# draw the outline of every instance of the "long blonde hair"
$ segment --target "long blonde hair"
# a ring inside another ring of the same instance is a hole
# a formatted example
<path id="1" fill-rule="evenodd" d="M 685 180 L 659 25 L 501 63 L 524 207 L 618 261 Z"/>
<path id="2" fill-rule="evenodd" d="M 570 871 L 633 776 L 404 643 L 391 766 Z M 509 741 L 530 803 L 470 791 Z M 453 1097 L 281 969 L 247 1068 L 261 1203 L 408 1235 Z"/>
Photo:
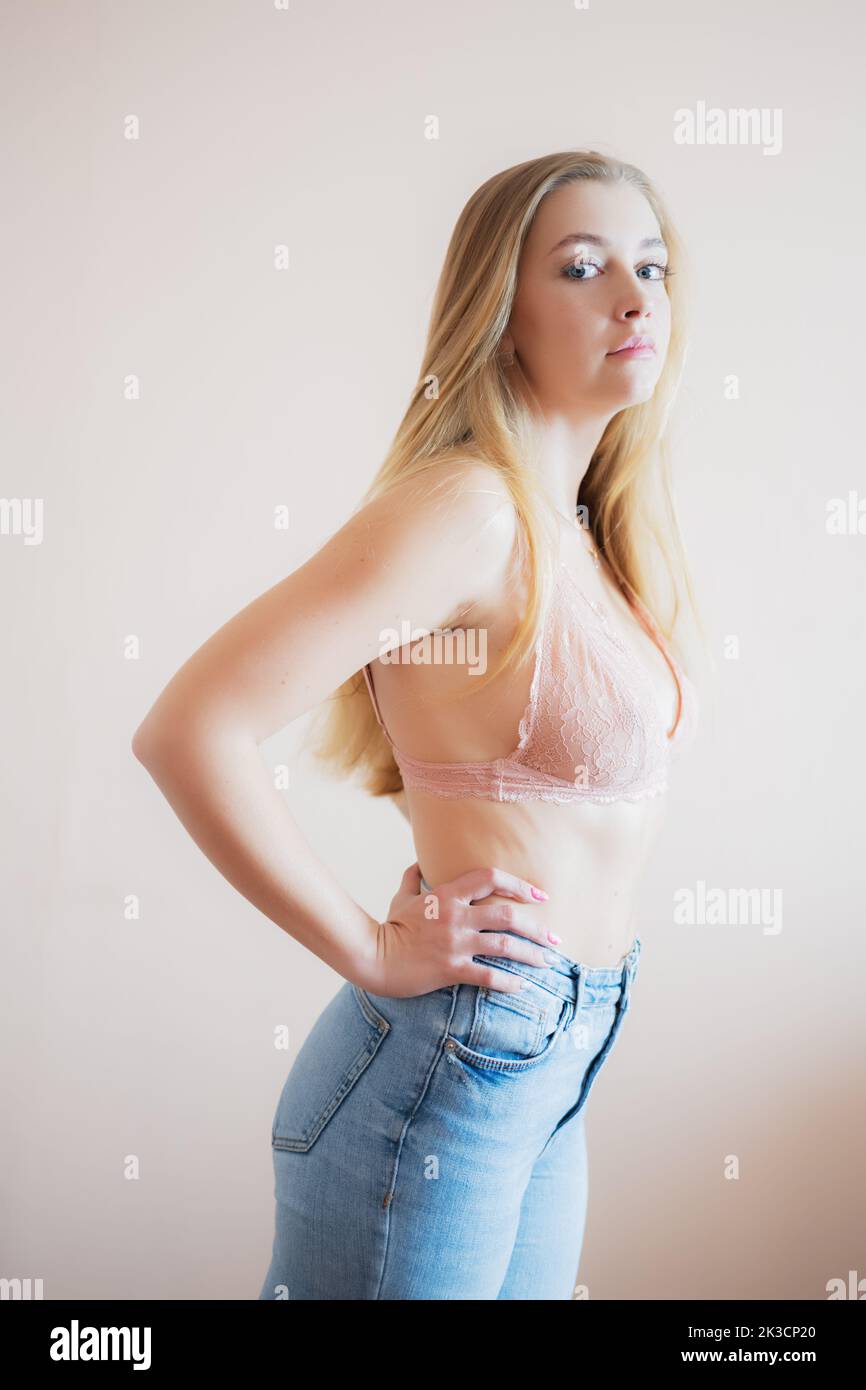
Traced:
<path id="1" fill-rule="evenodd" d="M 685 359 L 685 250 L 659 194 L 641 169 L 593 151 L 565 151 L 526 161 L 493 175 L 470 196 L 454 228 L 435 296 L 419 381 L 383 464 L 355 510 L 411 477 L 430 490 L 454 482 L 454 462 L 480 460 L 497 470 L 513 502 L 529 567 L 526 610 L 497 666 L 472 684 L 474 694 L 510 663 L 519 668 L 531 653 L 553 573 L 553 530 L 535 469 L 526 465 L 534 455 L 536 430 L 529 411 L 513 391 L 497 351 L 508 324 L 517 284 L 519 255 L 539 205 L 554 189 L 584 179 L 628 182 L 640 191 L 653 209 L 676 270 L 666 284 L 671 304 L 671 332 L 665 364 L 651 399 L 620 411 L 607 424 L 580 487 L 576 505 L 586 507 L 591 535 L 626 594 L 641 600 L 669 643 L 680 609 L 680 589 L 686 589 L 694 615 L 698 613 L 672 497 L 667 427 Z M 323 705 L 312 749 L 339 774 L 360 770 L 364 788 L 374 795 L 392 794 L 403 788 L 399 769 L 376 718 L 360 671 L 346 680 Z M 654 610 L 654 583 L 647 564 L 646 536 L 654 537 L 671 580 L 675 606 L 670 623 L 662 623 Z"/>

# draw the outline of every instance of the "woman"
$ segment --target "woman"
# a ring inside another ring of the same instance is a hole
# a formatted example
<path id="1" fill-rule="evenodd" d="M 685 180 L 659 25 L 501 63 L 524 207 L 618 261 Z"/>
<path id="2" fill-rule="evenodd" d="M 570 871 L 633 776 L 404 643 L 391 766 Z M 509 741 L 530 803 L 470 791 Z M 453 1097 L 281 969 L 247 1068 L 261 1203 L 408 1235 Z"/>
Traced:
<path id="1" fill-rule="evenodd" d="M 308 562 L 233 618 L 179 670 L 136 733 L 133 746 L 203 851 L 242 894 L 345 978 L 302 1046 L 283 1088 L 272 1127 L 277 1226 L 261 1299 L 569 1299 L 576 1279 L 588 1198 L 584 1103 L 629 1007 L 642 944 L 635 931 L 640 876 L 659 829 L 670 761 L 694 727 L 696 696 L 648 604 L 646 534 L 655 535 L 668 566 L 678 535 L 667 484 L 656 466 L 684 355 L 681 303 L 669 284 L 683 251 L 658 195 L 641 171 L 593 152 L 568 152 L 529 161 L 490 178 L 468 201 L 452 237 L 436 296 L 420 382 L 384 465 L 359 510 Z M 407 870 L 382 924 L 358 907 L 311 851 L 263 770 L 256 745 L 338 689 L 318 751 L 343 769 L 362 768 L 372 794 L 398 796 L 411 822 L 418 861 Z"/>

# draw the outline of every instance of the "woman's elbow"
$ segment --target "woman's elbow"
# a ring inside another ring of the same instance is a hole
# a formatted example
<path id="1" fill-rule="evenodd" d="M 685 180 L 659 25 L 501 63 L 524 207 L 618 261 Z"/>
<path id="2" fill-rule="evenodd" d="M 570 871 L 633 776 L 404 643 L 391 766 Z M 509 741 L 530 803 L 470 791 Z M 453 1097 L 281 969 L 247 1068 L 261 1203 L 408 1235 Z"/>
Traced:
<path id="1" fill-rule="evenodd" d="M 131 740 L 132 751 L 137 760 L 149 769 L 165 758 L 167 753 L 197 740 L 199 736 L 198 722 L 181 716 L 175 707 L 174 713 L 164 704 L 157 701 L 136 729 Z"/>
<path id="2" fill-rule="evenodd" d="M 158 728 L 155 722 L 146 717 L 136 729 L 131 740 L 132 753 L 139 762 L 146 767 L 150 767 L 157 759 L 159 755 L 159 750 L 165 746 L 167 739 L 165 728 Z"/>
<path id="3" fill-rule="evenodd" d="M 203 700 L 195 710 L 185 709 L 153 708 L 134 732 L 131 744 L 133 755 L 149 770 L 168 764 L 174 767 L 180 759 L 190 763 L 216 758 L 228 750 L 234 751 L 255 744 L 246 724 L 236 713 L 222 706 L 214 708 Z"/>

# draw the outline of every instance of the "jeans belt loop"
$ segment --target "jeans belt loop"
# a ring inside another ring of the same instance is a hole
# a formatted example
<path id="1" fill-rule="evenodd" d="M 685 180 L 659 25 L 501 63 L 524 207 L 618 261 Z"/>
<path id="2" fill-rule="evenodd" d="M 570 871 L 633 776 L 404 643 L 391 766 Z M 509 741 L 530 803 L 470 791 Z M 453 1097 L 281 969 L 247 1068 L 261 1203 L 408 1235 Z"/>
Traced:
<path id="1" fill-rule="evenodd" d="M 578 965 L 577 978 L 577 985 L 575 1005 L 575 1018 L 584 1004 L 585 986 L 585 968 L 582 962 Z"/>

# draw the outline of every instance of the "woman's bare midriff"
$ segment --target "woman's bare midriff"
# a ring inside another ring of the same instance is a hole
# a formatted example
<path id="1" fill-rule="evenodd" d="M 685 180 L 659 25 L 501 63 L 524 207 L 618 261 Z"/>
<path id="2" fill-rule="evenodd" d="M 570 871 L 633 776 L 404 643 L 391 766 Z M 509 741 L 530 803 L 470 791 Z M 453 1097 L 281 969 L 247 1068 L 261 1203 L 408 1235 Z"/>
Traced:
<path id="1" fill-rule="evenodd" d="M 425 880 L 434 887 L 475 868 L 492 865 L 522 877 L 549 893 L 549 902 L 524 904 L 525 912 L 563 939 L 554 949 L 589 966 L 614 966 L 629 949 L 640 929 L 640 890 L 645 866 L 662 824 L 666 796 L 662 794 L 635 802 L 589 803 L 566 805 L 540 802 L 500 803 L 477 798 L 448 799 L 410 788 L 405 792 L 418 861 Z"/>

